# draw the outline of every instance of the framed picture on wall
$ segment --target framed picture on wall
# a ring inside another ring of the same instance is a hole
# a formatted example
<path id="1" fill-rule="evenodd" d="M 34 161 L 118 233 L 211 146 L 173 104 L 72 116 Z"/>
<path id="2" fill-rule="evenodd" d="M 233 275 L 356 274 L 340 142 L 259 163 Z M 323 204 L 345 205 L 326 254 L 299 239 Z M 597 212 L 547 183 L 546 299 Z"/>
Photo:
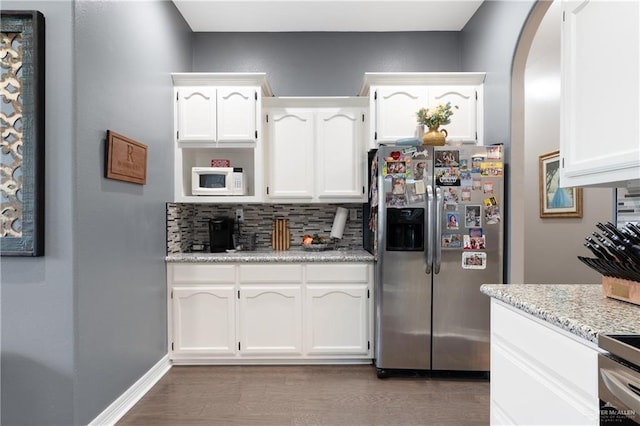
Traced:
<path id="1" fill-rule="evenodd" d="M 0 205 L 2 212 L 0 220 L 0 256 L 44 256 L 44 192 L 45 94 L 45 18 L 39 11 L 15 11 L 3 10 L 0 17 L 2 53 L 2 77 L 0 95 L 2 99 L 2 149 L 0 153 L 0 172 L 2 184 L 0 188 Z"/>
<path id="2" fill-rule="evenodd" d="M 559 175 L 560 167 L 560 159 L 558 150 L 539 156 L 539 184 L 540 218 L 582 218 L 582 189 L 570 187 L 566 188 L 560 187 Z"/>

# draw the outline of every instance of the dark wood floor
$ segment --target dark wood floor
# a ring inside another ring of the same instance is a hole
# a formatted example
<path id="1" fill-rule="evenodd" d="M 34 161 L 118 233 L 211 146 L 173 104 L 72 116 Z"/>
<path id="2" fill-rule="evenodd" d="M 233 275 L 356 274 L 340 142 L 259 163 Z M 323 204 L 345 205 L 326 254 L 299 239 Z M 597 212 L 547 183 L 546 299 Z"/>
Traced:
<path id="1" fill-rule="evenodd" d="M 485 380 L 418 378 L 397 378 L 377 379 L 374 366 L 175 366 L 116 425 L 130 425 L 336 425 L 489 425 L 489 382 Z"/>

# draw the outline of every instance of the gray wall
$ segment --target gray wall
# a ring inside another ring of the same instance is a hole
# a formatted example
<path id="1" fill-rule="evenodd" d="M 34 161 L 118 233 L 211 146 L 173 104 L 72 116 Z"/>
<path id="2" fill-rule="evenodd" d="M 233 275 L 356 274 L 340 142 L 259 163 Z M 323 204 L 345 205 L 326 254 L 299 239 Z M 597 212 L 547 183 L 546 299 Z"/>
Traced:
<path id="1" fill-rule="evenodd" d="M 580 255 L 592 257 L 590 252 L 583 246 L 584 238 L 596 229 L 594 224 L 599 221 L 613 221 L 613 194 L 610 188 L 583 188 L 583 218 L 539 218 L 539 197 L 538 162 L 539 156 L 559 149 L 560 129 L 560 33 L 562 14 L 560 4 L 557 0 L 547 11 L 534 37 L 526 64 L 525 81 L 524 165 L 513 163 L 524 170 L 524 225 L 524 283 L 600 283 L 602 276 L 581 263 L 576 256 Z M 553 246 L 553 250 L 544 249 Z"/>
<path id="2" fill-rule="evenodd" d="M 39 10 L 44 14 L 46 22 L 46 85 L 45 208 L 45 258 L 0 258 L 1 282 L 1 311 L 2 423 L 8 425 L 69 425 L 73 417 L 74 347 L 74 304 L 73 239 L 74 235 L 73 186 L 74 173 L 72 160 L 74 150 L 73 127 L 73 57 L 73 4 L 69 2 L 32 1 L 9 1 L 3 0 L 2 10 Z"/>
<path id="3" fill-rule="evenodd" d="M 512 103 L 511 81 L 514 56 L 522 30 L 536 2 L 535 0 L 507 1 L 490 0 L 483 3 L 462 31 L 461 38 L 463 56 L 462 71 L 486 71 L 484 108 L 485 144 L 505 143 L 505 192 L 507 200 L 505 211 L 506 220 L 505 227 L 505 282 L 512 282 L 512 269 L 522 270 L 521 266 L 512 264 L 524 261 L 523 256 L 511 256 L 514 251 L 522 252 L 515 245 L 522 244 L 521 239 L 513 239 L 514 214 L 522 215 L 522 209 L 516 208 L 522 204 L 524 187 L 520 178 L 522 171 L 514 170 L 511 159 L 513 131 L 511 127 Z"/>
<path id="4" fill-rule="evenodd" d="M 359 91 L 365 72 L 418 72 L 461 71 L 461 55 L 458 32 L 365 33 L 312 32 L 308 33 L 196 33 L 194 37 L 193 58 L 193 72 L 265 72 L 276 96 L 355 96 Z"/>
<path id="5" fill-rule="evenodd" d="M 509 146 L 511 137 L 510 131 L 511 103 L 511 72 L 514 53 L 523 26 L 536 0 L 504 1 L 489 0 L 483 3 L 461 32 L 462 64 L 462 71 L 482 71 L 486 72 L 484 91 L 485 95 L 484 113 L 485 117 L 485 144 L 502 143 Z"/>
<path id="6" fill-rule="evenodd" d="M 170 146 L 173 121 L 171 71 L 191 71 L 190 31 L 170 1 L 120 2 L 3 2 L 2 9 L 39 9 L 44 13 L 47 27 L 46 257 L 38 259 L 2 259 L 2 424 L 57 425 L 87 424 L 166 354 L 166 310 L 164 262 L 165 246 L 165 202 L 171 197 L 173 160 Z M 147 184 L 143 186 L 104 179 L 104 139 L 107 128 L 149 145 Z"/>
<path id="7" fill-rule="evenodd" d="M 76 420 L 81 423 L 89 421 L 130 386 L 166 354 L 166 288 L 164 260 L 166 246 L 165 203 L 172 197 L 173 175 L 173 153 L 170 147 L 173 129 L 172 82 L 169 73 L 190 70 L 191 33 L 172 3 L 152 1 L 120 2 L 98 2 L 82 1 L 77 3 L 75 40 L 76 54 L 76 195 L 75 204 L 76 218 L 77 379 Z M 148 145 L 147 182 L 144 186 L 104 178 L 104 141 L 107 128 Z"/>

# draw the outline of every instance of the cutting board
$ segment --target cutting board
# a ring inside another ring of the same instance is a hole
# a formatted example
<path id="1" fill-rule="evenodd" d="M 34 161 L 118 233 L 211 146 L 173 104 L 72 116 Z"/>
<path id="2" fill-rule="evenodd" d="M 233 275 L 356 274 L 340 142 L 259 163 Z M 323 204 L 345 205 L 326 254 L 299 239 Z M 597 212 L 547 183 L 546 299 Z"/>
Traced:
<path id="1" fill-rule="evenodd" d="M 290 247 L 290 234 L 288 222 L 288 219 L 274 219 L 273 225 L 272 240 L 272 248 L 275 250 L 288 250 Z"/>

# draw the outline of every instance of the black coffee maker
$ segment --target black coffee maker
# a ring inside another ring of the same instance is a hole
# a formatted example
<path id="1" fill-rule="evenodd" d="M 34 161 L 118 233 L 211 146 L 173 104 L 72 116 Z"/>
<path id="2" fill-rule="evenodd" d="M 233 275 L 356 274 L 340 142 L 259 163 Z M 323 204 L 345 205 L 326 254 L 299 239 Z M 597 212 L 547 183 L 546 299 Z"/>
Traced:
<path id="1" fill-rule="evenodd" d="M 223 252 L 228 249 L 235 249 L 233 240 L 234 228 L 234 219 L 227 217 L 219 217 L 217 218 L 213 218 L 209 220 L 210 253 L 214 253 Z"/>

